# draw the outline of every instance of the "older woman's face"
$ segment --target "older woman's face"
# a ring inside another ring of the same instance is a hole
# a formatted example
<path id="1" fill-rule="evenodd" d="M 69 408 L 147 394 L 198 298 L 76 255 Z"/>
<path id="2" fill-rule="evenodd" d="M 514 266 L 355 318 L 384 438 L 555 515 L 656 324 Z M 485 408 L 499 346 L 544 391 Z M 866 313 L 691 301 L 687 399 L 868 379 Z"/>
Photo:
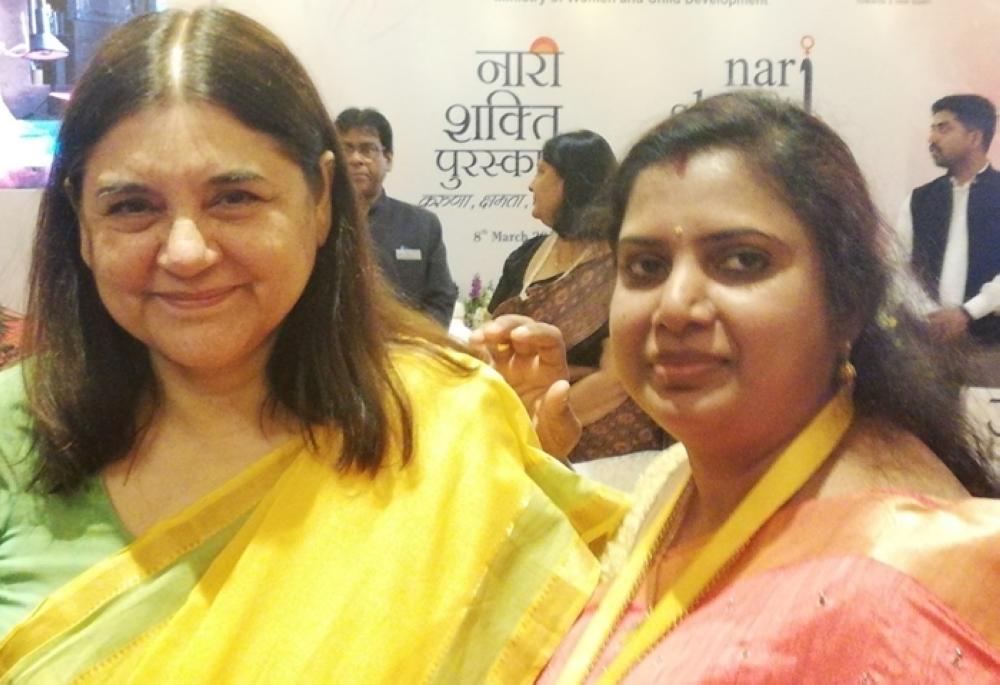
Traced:
<path id="1" fill-rule="evenodd" d="M 98 142 L 86 163 L 81 192 L 81 252 L 94 277 L 103 303 L 120 326 L 148 346 L 157 369 L 163 362 L 201 373 L 264 367 L 277 327 L 298 300 L 312 271 L 318 247 L 324 242 L 330 229 L 329 178 L 332 158 L 323 157 L 324 189 L 318 198 L 310 189 L 302 171 L 269 136 L 249 128 L 222 109 L 207 104 L 174 104 L 147 108 L 121 121 Z"/>
<path id="2" fill-rule="evenodd" d="M 628 392 L 660 425 L 685 442 L 703 446 L 775 448 L 805 424 L 831 394 L 833 373 L 839 349 L 825 303 L 821 261 L 807 232 L 790 209 L 772 190 L 760 183 L 738 154 L 725 150 L 699 152 L 684 165 L 666 164 L 647 168 L 638 175 L 628 200 L 617 253 L 617 283 L 611 305 L 610 344 L 615 366 Z"/>
<path id="3" fill-rule="evenodd" d="M 532 216 L 551 228 L 554 224 L 563 201 L 564 181 L 555 168 L 543 160 L 540 160 L 537 167 L 536 174 L 529 185 L 533 200 Z"/>

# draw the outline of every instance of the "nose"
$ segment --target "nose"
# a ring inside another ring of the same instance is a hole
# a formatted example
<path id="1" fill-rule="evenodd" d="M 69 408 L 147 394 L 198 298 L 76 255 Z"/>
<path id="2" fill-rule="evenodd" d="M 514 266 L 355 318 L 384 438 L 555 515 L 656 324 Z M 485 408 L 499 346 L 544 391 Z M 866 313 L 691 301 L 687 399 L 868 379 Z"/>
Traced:
<path id="1" fill-rule="evenodd" d="M 157 265 L 178 276 L 187 278 L 195 276 L 219 261 L 220 255 L 218 249 L 209 245 L 195 221 L 187 217 L 178 217 L 173 221 L 166 241 L 157 258 Z"/>
<path id="2" fill-rule="evenodd" d="M 658 304 L 654 314 L 654 323 L 672 333 L 678 335 L 685 333 L 689 329 L 695 329 L 709 326 L 715 318 L 716 310 L 711 300 L 709 290 L 710 280 L 695 259 L 691 258 L 675 259 L 669 276 L 663 281 Z"/>

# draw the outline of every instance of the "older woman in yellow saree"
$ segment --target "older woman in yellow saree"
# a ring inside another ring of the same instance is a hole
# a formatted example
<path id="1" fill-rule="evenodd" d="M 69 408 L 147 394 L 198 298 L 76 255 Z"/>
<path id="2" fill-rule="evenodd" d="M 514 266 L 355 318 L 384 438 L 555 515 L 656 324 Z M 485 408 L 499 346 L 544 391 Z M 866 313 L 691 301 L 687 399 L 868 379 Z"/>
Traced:
<path id="1" fill-rule="evenodd" d="M 530 682 L 584 602 L 600 573 L 593 552 L 620 519 L 621 506 L 613 495 L 583 482 L 540 450 L 519 400 L 493 371 L 452 349 L 425 323 L 393 301 L 375 271 L 332 123 L 301 65 L 269 31 L 239 14 L 215 8 L 141 16 L 108 38 L 76 88 L 63 125 L 34 248 L 24 363 L 0 375 L 0 682 L 271 683 Z"/>

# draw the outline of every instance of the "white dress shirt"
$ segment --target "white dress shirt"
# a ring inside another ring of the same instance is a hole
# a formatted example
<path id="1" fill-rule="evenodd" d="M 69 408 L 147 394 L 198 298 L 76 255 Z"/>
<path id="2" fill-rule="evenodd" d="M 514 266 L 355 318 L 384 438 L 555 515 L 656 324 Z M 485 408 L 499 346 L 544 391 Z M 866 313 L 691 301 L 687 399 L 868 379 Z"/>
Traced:
<path id="1" fill-rule="evenodd" d="M 952 210 L 938 291 L 932 294 L 943 307 L 963 307 L 974 320 L 992 313 L 1000 313 L 1000 273 L 983 285 L 978 293 L 964 302 L 965 287 L 968 270 L 968 200 L 972 180 L 960 185 L 952 177 Z M 908 264 L 912 253 L 913 237 L 913 227 L 910 200 L 908 196 L 901 209 L 896 227 L 903 259 Z M 980 172 L 988 168 L 988 163 Z"/>

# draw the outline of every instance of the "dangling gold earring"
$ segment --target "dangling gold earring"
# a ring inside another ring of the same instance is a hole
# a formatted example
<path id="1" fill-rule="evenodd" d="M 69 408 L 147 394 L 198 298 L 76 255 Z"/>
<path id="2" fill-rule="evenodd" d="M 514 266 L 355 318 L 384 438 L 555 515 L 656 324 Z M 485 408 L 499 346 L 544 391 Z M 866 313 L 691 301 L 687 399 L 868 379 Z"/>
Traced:
<path id="1" fill-rule="evenodd" d="M 842 386 L 853 385 L 857 376 L 856 368 L 850 360 L 850 356 L 852 348 L 851 342 L 846 342 L 844 348 L 844 354 L 838 367 L 837 376 Z"/>

